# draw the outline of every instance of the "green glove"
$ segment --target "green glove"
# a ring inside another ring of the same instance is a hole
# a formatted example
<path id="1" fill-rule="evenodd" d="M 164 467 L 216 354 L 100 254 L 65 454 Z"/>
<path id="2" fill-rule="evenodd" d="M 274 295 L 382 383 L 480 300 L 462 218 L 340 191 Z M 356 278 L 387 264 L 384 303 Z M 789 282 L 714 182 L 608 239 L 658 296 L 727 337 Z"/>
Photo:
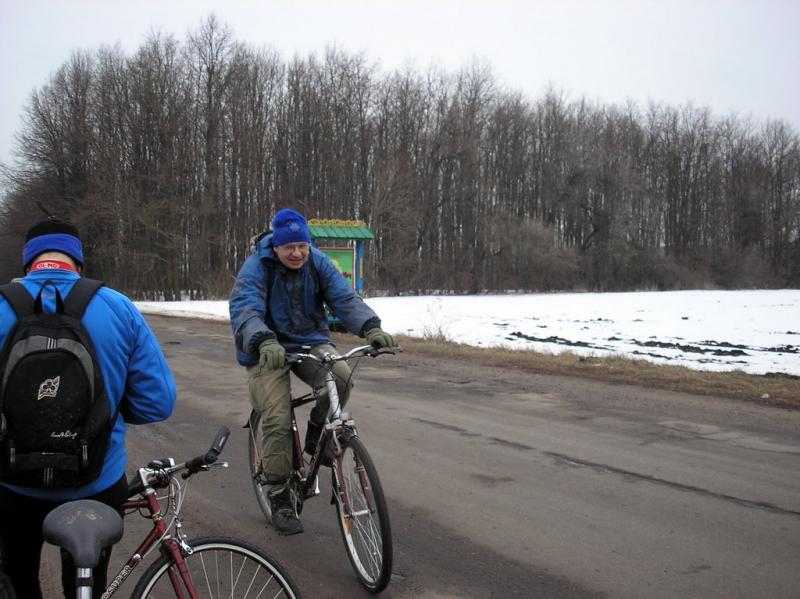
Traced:
<path id="1" fill-rule="evenodd" d="M 370 343 L 375 349 L 388 348 L 394 348 L 398 346 L 393 336 L 385 332 L 380 327 L 375 327 L 366 332 L 365 337 L 368 343 Z"/>
<path id="2" fill-rule="evenodd" d="M 276 339 L 268 339 L 259 344 L 259 354 L 260 352 L 259 364 L 261 368 L 265 368 L 270 370 L 282 368 L 285 364 L 285 349 L 278 343 Z"/>

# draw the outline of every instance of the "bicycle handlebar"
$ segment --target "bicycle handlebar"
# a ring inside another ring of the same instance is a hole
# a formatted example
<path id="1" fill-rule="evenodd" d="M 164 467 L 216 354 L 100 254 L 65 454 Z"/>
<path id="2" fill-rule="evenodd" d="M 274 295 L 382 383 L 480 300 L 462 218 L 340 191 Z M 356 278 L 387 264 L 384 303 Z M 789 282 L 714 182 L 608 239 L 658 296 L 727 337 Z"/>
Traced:
<path id="1" fill-rule="evenodd" d="M 166 486 L 168 480 L 177 473 L 183 471 L 182 477 L 186 478 L 200 471 L 205 470 L 212 464 L 216 462 L 230 435 L 230 431 L 227 426 L 222 426 L 218 431 L 215 438 L 207 452 L 184 462 L 180 464 L 175 464 L 173 459 L 169 458 L 151 461 L 146 468 L 139 469 L 136 476 L 129 481 L 128 490 L 128 497 L 132 497 L 143 492 L 147 486 L 159 487 Z"/>
<path id="2" fill-rule="evenodd" d="M 383 354 L 394 354 L 397 352 L 386 349 L 377 349 L 370 344 L 359 346 L 354 348 L 342 355 L 333 354 L 329 352 L 324 352 L 319 356 L 306 352 L 286 352 L 286 363 L 289 364 L 297 363 L 307 359 L 310 359 L 322 364 L 333 363 L 340 361 L 345 361 L 357 356 L 362 355 L 370 357 L 376 357 Z"/>
<path id="3" fill-rule="evenodd" d="M 187 472 L 184 474 L 184 478 L 199 471 L 205 467 L 216 462 L 218 457 L 225 445 L 230 434 L 230 430 L 224 425 L 219 430 L 212 444 L 207 452 L 188 461 L 185 464 Z"/>

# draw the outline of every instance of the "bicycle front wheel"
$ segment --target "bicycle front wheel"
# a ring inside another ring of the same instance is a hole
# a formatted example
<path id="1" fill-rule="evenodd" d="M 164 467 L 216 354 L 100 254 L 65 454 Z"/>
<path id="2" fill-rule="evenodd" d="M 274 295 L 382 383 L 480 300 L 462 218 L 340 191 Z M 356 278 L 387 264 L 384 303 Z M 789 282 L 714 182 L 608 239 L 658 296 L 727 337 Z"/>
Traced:
<path id="1" fill-rule="evenodd" d="M 256 547 L 235 539 L 220 537 L 210 537 L 193 540 L 188 543 L 193 549 L 192 554 L 183 557 L 196 597 L 206 599 L 218 598 L 241 599 L 267 597 L 278 599 L 293 599 L 301 597 L 292 580 L 280 564 Z M 178 567 L 170 554 L 164 554 L 145 571 L 134 590 L 131 597 L 153 599 L 183 597 L 184 590 L 179 594 L 173 586 L 173 580 L 180 581 Z"/>
<path id="2" fill-rule="evenodd" d="M 358 437 L 341 438 L 341 487 L 337 480 L 335 463 L 332 475 L 332 481 L 340 527 L 348 556 L 361 584 L 370 592 L 377 593 L 383 590 L 390 581 L 392 562 L 392 541 L 388 510 L 377 470 L 365 447 Z"/>
<path id="3" fill-rule="evenodd" d="M 261 420 L 261 416 L 256 412 L 252 410 L 249 421 L 249 460 L 251 479 L 258 504 L 267 521 L 271 524 L 272 520 L 271 507 L 268 495 L 268 487 L 265 480 L 262 469 L 262 440 L 263 432 Z"/>

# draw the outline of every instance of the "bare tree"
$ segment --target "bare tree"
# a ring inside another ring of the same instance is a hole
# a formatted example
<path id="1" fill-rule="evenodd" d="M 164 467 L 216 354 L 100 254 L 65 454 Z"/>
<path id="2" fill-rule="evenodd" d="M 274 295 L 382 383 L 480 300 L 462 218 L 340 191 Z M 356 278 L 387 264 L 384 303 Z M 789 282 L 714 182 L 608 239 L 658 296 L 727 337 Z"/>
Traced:
<path id="1" fill-rule="evenodd" d="M 499 88 L 488 65 L 473 62 L 452 74 L 432 68 L 420 73 L 411 65 L 385 74 L 365 56 L 330 47 L 322 54 L 283 60 L 273 49 L 254 49 L 235 41 L 232 32 L 212 14 L 182 41 L 155 32 L 129 57 L 118 47 L 73 54 L 30 98 L 17 140 L 18 164 L 0 171 L 7 190 L 0 215 L 0 246 L 8 250 L 1 268 L 8 278 L 19 271 L 17 252 L 24 229 L 47 210 L 73 219 L 82 228 L 91 273 L 140 298 L 226 297 L 233 276 L 247 254 L 249 238 L 264 229 L 277 208 L 291 205 L 312 217 L 364 219 L 377 236 L 366 257 L 370 291 L 459 292 L 577 288 L 615 289 L 800 284 L 800 137 L 788 124 L 776 120 L 760 124 L 733 117 L 718 119 L 705 107 L 650 104 L 642 111 L 632 102 L 619 106 L 573 98 L 553 86 L 533 100 Z"/>

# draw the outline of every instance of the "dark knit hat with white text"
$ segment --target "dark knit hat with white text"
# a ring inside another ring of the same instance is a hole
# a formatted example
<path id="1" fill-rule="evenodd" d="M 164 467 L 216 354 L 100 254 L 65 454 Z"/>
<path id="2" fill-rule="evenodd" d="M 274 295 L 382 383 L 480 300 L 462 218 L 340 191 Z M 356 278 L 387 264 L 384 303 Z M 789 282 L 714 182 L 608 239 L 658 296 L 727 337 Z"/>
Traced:
<path id="1" fill-rule="evenodd" d="M 79 265 L 83 265 L 83 249 L 78 230 L 73 224 L 52 216 L 35 224 L 27 231 L 23 253 L 23 267 L 25 271 L 37 256 L 48 251 L 57 251 L 68 255 Z"/>

